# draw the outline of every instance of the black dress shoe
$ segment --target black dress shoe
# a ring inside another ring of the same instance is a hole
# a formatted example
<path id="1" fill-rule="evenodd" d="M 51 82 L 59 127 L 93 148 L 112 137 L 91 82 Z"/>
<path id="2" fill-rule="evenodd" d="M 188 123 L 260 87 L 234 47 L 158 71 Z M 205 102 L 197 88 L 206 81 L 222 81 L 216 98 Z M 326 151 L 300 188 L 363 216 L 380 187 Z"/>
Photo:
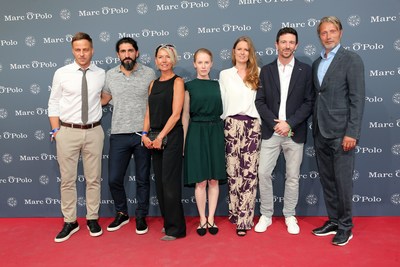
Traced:
<path id="1" fill-rule="evenodd" d="M 350 230 L 345 230 L 339 229 L 334 237 L 332 241 L 332 244 L 340 246 L 343 246 L 347 244 L 353 237 L 352 231 Z"/>
<path id="2" fill-rule="evenodd" d="M 313 230 L 312 229 L 312 233 L 317 236 L 325 236 L 333 234 L 337 234 L 336 233 L 338 229 L 338 225 L 336 223 L 329 221 L 328 221 L 321 227 L 317 228 Z"/>

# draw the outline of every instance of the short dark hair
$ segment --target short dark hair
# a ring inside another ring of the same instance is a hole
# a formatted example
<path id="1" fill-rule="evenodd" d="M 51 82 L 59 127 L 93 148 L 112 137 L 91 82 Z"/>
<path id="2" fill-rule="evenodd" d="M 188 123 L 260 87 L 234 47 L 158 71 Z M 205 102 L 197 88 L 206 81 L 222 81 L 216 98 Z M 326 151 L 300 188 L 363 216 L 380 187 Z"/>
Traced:
<path id="1" fill-rule="evenodd" d="M 91 46 L 93 46 L 92 39 L 89 35 L 89 34 L 82 32 L 76 32 L 71 41 L 71 46 L 75 41 L 82 40 L 86 40 L 90 42 Z"/>
<path id="2" fill-rule="evenodd" d="M 296 39 L 296 45 L 298 42 L 298 35 L 297 31 L 293 28 L 289 27 L 283 27 L 285 28 L 281 28 L 278 32 L 276 38 L 276 43 L 280 42 L 279 41 L 280 36 L 284 35 L 285 34 L 291 34 L 295 35 Z"/>
<path id="3" fill-rule="evenodd" d="M 130 37 L 124 37 L 120 39 L 116 44 L 116 50 L 117 54 L 119 52 L 119 48 L 121 44 L 127 43 L 131 44 L 136 51 L 140 50 L 138 48 L 137 42 L 132 38 Z"/>

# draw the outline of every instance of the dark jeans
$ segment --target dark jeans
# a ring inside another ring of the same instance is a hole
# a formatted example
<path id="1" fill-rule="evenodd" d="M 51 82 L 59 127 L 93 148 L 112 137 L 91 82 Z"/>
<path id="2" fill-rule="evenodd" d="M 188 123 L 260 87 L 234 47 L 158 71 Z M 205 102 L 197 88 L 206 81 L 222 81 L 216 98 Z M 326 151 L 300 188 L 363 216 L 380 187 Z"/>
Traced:
<path id="1" fill-rule="evenodd" d="M 136 217 L 144 217 L 148 214 L 150 189 L 150 175 L 151 157 L 150 152 L 148 149 L 141 145 L 141 137 L 134 133 L 130 134 L 112 134 L 110 138 L 109 161 L 108 171 L 109 177 L 109 186 L 114 202 L 116 212 L 122 212 L 128 215 L 127 199 L 124 184 L 124 180 L 127 168 L 129 164 L 132 154 L 134 155 L 135 165 L 136 189 L 136 196 L 138 203 L 135 213 Z"/>

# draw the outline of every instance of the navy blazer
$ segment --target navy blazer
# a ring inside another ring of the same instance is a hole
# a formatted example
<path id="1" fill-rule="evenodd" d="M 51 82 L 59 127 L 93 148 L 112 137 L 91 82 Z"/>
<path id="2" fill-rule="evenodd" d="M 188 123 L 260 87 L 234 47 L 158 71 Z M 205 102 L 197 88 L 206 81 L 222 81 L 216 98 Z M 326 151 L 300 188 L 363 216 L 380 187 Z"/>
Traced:
<path id="1" fill-rule="evenodd" d="M 347 136 L 357 139 L 360 137 L 361 123 L 365 100 L 365 91 L 364 66 L 361 57 L 353 52 L 345 49 L 341 46 L 338 50 L 329 67 L 320 86 L 318 79 L 318 67 L 321 60 L 321 56 L 312 64 L 313 74 L 313 82 L 316 94 L 316 99 L 313 117 L 313 134 L 315 135 L 318 127 L 322 135 L 326 138 L 340 138 Z"/>
<path id="2" fill-rule="evenodd" d="M 296 59 L 290 81 L 286 105 L 286 121 L 291 127 L 294 134 L 292 138 L 296 143 L 305 143 L 307 134 L 307 118 L 311 115 L 315 96 L 312 84 L 312 74 L 310 66 Z M 257 92 L 255 104 L 262 121 L 262 139 L 269 139 L 274 133 L 274 127 L 277 123 L 273 119 L 278 119 L 281 95 L 279 74 L 277 60 L 276 60 L 262 67 L 260 74 L 260 86 Z"/>

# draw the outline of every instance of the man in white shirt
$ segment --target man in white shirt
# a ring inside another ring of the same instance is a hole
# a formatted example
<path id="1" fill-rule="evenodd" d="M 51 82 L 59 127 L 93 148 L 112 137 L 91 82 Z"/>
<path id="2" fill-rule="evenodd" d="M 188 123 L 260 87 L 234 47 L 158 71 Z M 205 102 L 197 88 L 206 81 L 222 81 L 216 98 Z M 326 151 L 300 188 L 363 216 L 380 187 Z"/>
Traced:
<path id="1" fill-rule="evenodd" d="M 101 167 L 104 133 L 100 123 L 102 112 L 100 97 L 105 80 L 105 71 L 90 62 L 94 52 L 91 38 L 87 33 L 77 32 L 71 42 L 75 62 L 60 68 L 54 74 L 51 93 L 48 104 L 48 114 L 52 130 L 51 139 L 56 141 L 57 159 L 60 167 L 61 181 L 61 208 L 64 218 L 64 225 L 62 231 L 55 237 L 55 242 L 64 242 L 73 234 L 79 230 L 77 219 L 77 195 L 76 186 L 78 161 L 81 154 L 82 157 L 86 187 L 87 227 L 91 236 L 100 236 L 103 232 L 98 223 L 98 212 L 100 204 Z"/>
<path id="2" fill-rule="evenodd" d="M 300 168 L 302 161 L 304 144 L 306 140 L 307 128 L 307 119 L 311 115 L 314 99 L 311 67 L 295 59 L 294 53 L 298 45 L 298 34 L 294 28 L 281 28 L 278 33 L 276 39 L 276 48 L 278 52 L 278 59 L 263 67 L 260 74 L 260 87 L 257 93 L 255 103 L 262 121 L 262 138 L 259 169 L 258 170 L 261 204 L 260 208 L 261 216 L 255 228 L 255 232 L 265 232 L 272 221 L 272 216 L 274 212 L 272 173 L 276 165 L 277 160 L 282 150 L 286 161 L 286 170 L 283 213 L 288 233 L 297 235 L 300 231 L 295 214 L 295 210 L 298 201 Z"/>

